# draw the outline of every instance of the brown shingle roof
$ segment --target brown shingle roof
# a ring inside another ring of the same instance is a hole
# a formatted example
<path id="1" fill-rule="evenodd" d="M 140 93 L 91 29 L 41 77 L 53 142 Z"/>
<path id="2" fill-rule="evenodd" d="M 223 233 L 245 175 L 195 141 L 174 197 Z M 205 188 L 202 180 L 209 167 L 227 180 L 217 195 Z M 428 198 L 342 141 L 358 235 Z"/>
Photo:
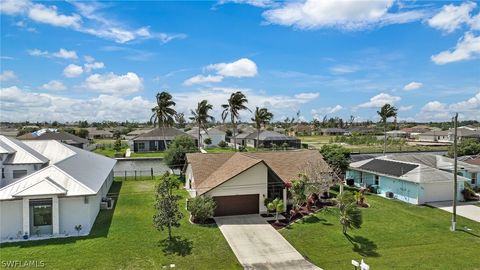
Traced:
<path id="1" fill-rule="evenodd" d="M 286 183 L 290 182 L 297 177 L 299 173 L 303 171 L 308 162 L 315 162 L 315 164 L 320 164 L 322 170 L 326 172 L 331 172 L 330 168 L 321 155 L 317 150 L 300 150 L 296 151 L 262 152 L 212 153 L 208 154 L 196 153 L 187 154 L 187 162 L 191 165 L 194 178 L 194 187 L 200 195 L 231 179 L 246 170 L 261 162 L 265 163 L 268 167 Z"/>

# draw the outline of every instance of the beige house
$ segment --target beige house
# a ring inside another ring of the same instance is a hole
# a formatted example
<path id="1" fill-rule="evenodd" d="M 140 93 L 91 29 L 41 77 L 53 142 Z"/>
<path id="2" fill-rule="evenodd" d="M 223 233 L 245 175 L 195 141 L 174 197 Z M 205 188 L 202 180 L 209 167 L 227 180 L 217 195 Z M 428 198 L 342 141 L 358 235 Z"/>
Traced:
<path id="1" fill-rule="evenodd" d="M 264 199 L 282 198 L 284 202 L 288 201 L 287 191 L 289 184 L 303 171 L 310 161 L 319 165 L 318 169 L 328 174 L 332 171 L 319 152 L 315 150 L 299 150 L 297 151 L 262 152 L 212 153 L 208 154 L 196 153 L 187 154 L 187 159 L 185 167 L 185 186 L 191 197 L 202 196 L 209 196 L 213 197 L 217 205 L 215 212 L 217 216 L 263 213 L 267 211 L 264 205 Z"/>

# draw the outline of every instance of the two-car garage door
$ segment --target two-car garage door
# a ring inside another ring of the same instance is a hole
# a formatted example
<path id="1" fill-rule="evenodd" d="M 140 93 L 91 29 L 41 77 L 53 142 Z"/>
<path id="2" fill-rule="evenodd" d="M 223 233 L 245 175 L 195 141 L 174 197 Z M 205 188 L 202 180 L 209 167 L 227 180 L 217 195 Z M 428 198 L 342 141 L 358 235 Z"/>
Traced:
<path id="1" fill-rule="evenodd" d="M 255 214 L 259 213 L 259 194 L 250 194 L 246 195 L 219 196 L 212 197 L 215 201 L 217 206 L 215 212 L 215 216 L 241 215 L 246 214 Z"/>

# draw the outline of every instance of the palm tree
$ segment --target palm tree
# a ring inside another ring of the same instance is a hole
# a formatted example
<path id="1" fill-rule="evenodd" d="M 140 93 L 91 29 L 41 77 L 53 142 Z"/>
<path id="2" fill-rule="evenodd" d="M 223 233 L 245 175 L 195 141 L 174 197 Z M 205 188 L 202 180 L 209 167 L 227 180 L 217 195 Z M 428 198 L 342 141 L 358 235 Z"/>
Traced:
<path id="1" fill-rule="evenodd" d="M 255 146 L 257 146 L 256 147 L 258 151 L 260 130 L 262 125 L 265 127 L 268 122 L 273 118 L 273 113 L 269 112 L 267 108 L 262 108 L 256 107 L 256 109 L 254 115 L 254 117 L 250 119 L 255 122 L 256 127 L 257 131 L 257 142 Z"/>
<path id="2" fill-rule="evenodd" d="M 239 114 L 241 110 L 247 110 L 251 111 L 244 105 L 249 102 L 248 101 L 246 97 L 241 91 L 237 91 L 237 92 L 231 94 L 227 104 L 223 104 L 222 107 L 224 109 L 222 113 L 222 117 L 223 121 L 230 115 L 230 117 L 233 128 L 234 147 L 235 151 L 237 150 L 236 137 L 236 119 L 240 118 L 239 117 Z"/>
<path id="3" fill-rule="evenodd" d="M 340 193 L 337 197 L 339 212 L 339 220 L 342 226 L 342 230 L 345 235 L 348 228 L 353 229 L 353 228 L 357 229 L 361 227 L 363 220 L 361 210 L 357 207 L 355 199 L 352 193 L 348 191 Z"/>
<path id="4" fill-rule="evenodd" d="M 381 107 L 380 111 L 377 111 L 377 113 L 381 118 L 382 123 L 383 121 L 384 127 L 384 149 L 383 153 L 385 156 L 386 150 L 386 142 L 387 140 L 386 135 L 387 119 L 391 117 L 396 117 L 397 115 L 397 108 L 388 104 L 386 104 Z"/>
<path id="5" fill-rule="evenodd" d="M 165 149 L 167 149 L 167 145 L 165 136 L 165 132 L 164 128 L 172 126 L 174 123 L 174 119 L 176 112 L 173 107 L 177 104 L 172 100 L 172 95 L 164 91 L 160 93 L 157 93 L 156 97 L 156 101 L 157 105 L 151 109 L 152 113 L 153 113 L 151 117 L 150 121 L 153 121 L 154 128 L 158 122 L 158 126 L 162 128 L 163 140 Z"/>
<path id="6" fill-rule="evenodd" d="M 210 115 L 208 114 L 209 110 L 213 110 L 213 105 L 209 104 L 207 100 L 203 100 L 197 104 L 197 108 L 195 110 L 191 110 L 191 113 L 193 116 L 189 118 L 196 123 L 198 127 L 198 145 L 199 151 L 201 146 L 200 134 L 201 130 L 204 130 L 207 134 L 206 125 L 210 119 L 212 121 L 215 119 Z"/>

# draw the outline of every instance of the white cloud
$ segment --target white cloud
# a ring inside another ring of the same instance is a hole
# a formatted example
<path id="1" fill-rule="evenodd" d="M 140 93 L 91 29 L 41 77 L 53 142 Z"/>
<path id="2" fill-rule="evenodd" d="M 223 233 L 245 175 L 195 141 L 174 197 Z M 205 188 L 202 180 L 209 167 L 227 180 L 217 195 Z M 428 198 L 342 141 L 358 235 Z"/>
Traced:
<path id="1" fill-rule="evenodd" d="M 100 74 L 95 74 L 91 75 L 85 80 L 84 85 L 87 89 L 95 92 L 112 94 L 117 95 L 126 95 L 134 93 L 139 91 L 143 89 L 143 84 L 142 80 L 136 73 L 130 72 L 124 75 L 117 75 L 111 72 L 102 75 Z"/>
<path id="2" fill-rule="evenodd" d="M 51 81 L 47 83 L 42 85 L 41 88 L 46 90 L 53 91 L 61 91 L 66 89 L 66 87 L 61 81 L 55 80 L 51 80 Z"/>
<path id="3" fill-rule="evenodd" d="M 63 48 L 62 48 L 57 52 L 53 53 L 53 56 L 56 57 L 66 59 L 77 59 L 78 57 L 76 52 L 72 50 L 73 51 L 69 51 Z"/>
<path id="4" fill-rule="evenodd" d="M 212 64 L 206 67 L 207 70 L 213 70 L 217 72 L 217 74 L 227 77 L 252 77 L 257 75 L 257 67 L 256 63 L 251 60 L 247 58 L 242 58 L 230 63 L 222 63 Z"/>
<path id="5" fill-rule="evenodd" d="M 92 62 L 84 64 L 85 71 L 88 72 L 89 72 L 96 69 L 101 69 L 105 68 L 105 66 L 103 62 Z"/>
<path id="6" fill-rule="evenodd" d="M 95 61 L 95 60 L 92 56 L 86 55 L 85 54 L 84 59 L 87 63 L 91 63 Z"/>
<path id="7" fill-rule="evenodd" d="M 12 15 L 20 13 L 23 13 L 28 7 L 31 4 L 29 0 L 2 0 L 0 6 L 0 13 L 9 14 L 7 15 Z"/>
<path id="8" fill-rule="evenodd" d="M 476 7 L 476 3 L 472 2 L 465 2 L 460 5 L 456 6 L 452 4 L 446 5 L 443 6 L 440 12 L 428 20 L 428 24 L 432 27 L 443 31 L 447 33 L 450 33 L 461 27 L 465 23 L 469 23 L 471 19 L 470 16 L 470 12 Z"/>
<path id="9" fill-rule="evenodd" d="M 197 75 L 188 79 L 183 82 L 183 85 L 190 86 L 196 84 L 215 83 L 220 82 L 223 80 L 223 76 L 215 75 L 209 75 L 205 76 L 201 75 Z"/>
<path id="10" fill-rule="evenodd" d="M 361 108 L 379 108 L 388 103 L 389 104 L 393 105 L 402 99 L 398 96 L 393 96 L 389 94 L 383 93 L 381 93 L 369 99 L 371 100 L 369 101 L 361 104 L 356 107 Z"/>
<path id="11" fill-rule="evenodd" d="M 459 39 L 456 45 L 453 49 L 441 52 L 438 54 L 431 56 L 431 60 L 436 64 L 441 65 L 459 61 L 469 60 L 478 57 L 480 54 L 480 36 L 474 36 L 474 34 L 468 31 L 463 37 Z"/>
<path id="12" fill-rule="evenodd" d="M 55 26 L 70 28 L 70 27 L 78 29 L 81 23 L 81 17 L 76 14 L 70 15 L 72 16 L 59 14 L 56 6 L 47 6 L 40 4 L 35 4 L 31 6 L 28 12 L 29 18 L 35 21 L 42 23 L 49 24 Z"/>
<path id="13" fill-rule="evenodd" d="M 294 97 L 302 101 L 302 100 L 306 102 L 310 101 L 319 97 L 319 93 L 315 92 L 309 92 L 307 93 L 303 93 L 295 94 Z"/>
<path id="14" fill-rule="evenodd" d="M 217 3 L 220 5 L 230 3 L 241 4 L 245 4 L 257 7 L 259 7 L 263 8 L 271 6 L 275 4 L 274 1 L 270 0 L 221 0 Z"/>
<path id="15" fill-rule="evenodd" d="M 48 56 L 48 51 L 42 51 L 38 49 L 34 49 L 32 50 L 28 50 L 29 55 L 34 56 Z"/>
<path id="16" fill-rule="evenodd" d="M 63 73 L 65 77 L 71 78 L 80 76 L 83 72 L 83 68 L 80 66 L 74 64 L 70 64 L 64 69 Z"/>
<path id="17" fill-rule="evenodd" d="M 472 16 L 469 22 L 469 26 L 470 26 L 472 30 L 480 30 L 480 13 L 475 16 Z"/>
<path id="18" fill-rule="evenodd" d="M 343 74 L 356 72 L 359 68 L 356 66 L 338 65 L 330 68 L 330 70 L 332 73 L 339 74 Z"/>
<path id="19" fill-rule="evenodd" d="M 418 89 L 422 87 L 423 85 L 423 83 L 412 81 L 414 82 L 411 82 L 404 86 L 403 89 L 406 91 L 410 91 Z"/>
<path id="20" fill-rule="evenodd" d="M 11 80 L 16 79 L 16 76 L 14 72 L 10 70 L 7 70 L 3 71 L 0 75 L 0 81 L 7 81 Z"/>
<path id="21" fill-rule="evenodd" d="M 390 0 L 383 1 L 373 0 L 356 1 L 344 0 L 330 1 L 332 0 L 308 0 L 299 2 L 287 2 L 280 7 L 271 9 L 264 12 L 263 15 L 268 23 L 291 26 L 301 29 L 336 28 L 350 31 L 363 29 L 387 24 L 405 23 L 419 20 L 425 16 L 424 11 L 409 11 L 405 12 L 389 13 L 389 9 L 393 7 L 394 1 Z"/>
<path id="22" fill-rule="evenodd" d="M 142 97 L 134 97 L 130 99 L 107 95 L 102 95 L 87 99 L 80 99 L 64 97 L 50 94 L 28 92 L 14 86 L 0 89 L 0 98 L 2 101 L 0 116 L 1 121 L 51 121 L 55 120 L 60 121 L 75 121 L 79 120 L 98 121 L 106 120 L 119 121 L 145 121 L 149 119 L 151 113 L 149 109 L 154 106 L 153 101 L 143 99 Z"/>
<path id="23" fill-rule="evenodd" d="M 314 117 L 314 118 L 318 119 L 328 114 L 334 114 L 342 110 L 344 108 L 340 105 L 335 105 L 337 106 L 329 107 L 325 107 L 317 109 L 313 109 L 312 108 L 311 113 Z"/>
<path id="24" fill-rule="evenodd" d="M 472 97 L 466 100 L 455 103 L 450 104 L 442 103 L 438 101 L 431 101 L 425 104 L 417 115 L 417 119 L 427 121 L 445 121 L 450 120 L 453 115 L 457 113 L 465 119 L 474 120 L 480 120 L 480 91 Z"/>

